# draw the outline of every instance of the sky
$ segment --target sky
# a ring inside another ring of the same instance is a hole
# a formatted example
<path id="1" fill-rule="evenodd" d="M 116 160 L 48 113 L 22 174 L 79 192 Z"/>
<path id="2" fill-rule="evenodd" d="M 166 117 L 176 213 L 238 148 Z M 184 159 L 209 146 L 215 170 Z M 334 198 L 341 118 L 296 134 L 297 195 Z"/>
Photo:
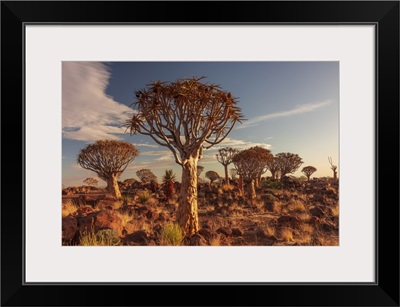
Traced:
<path id="1" fill-rule="evenodd" d="M 330 62 L 62 62 L 62 182 L 66 187 L 84 185 L 83 180 L 89 177 L 97 178 L 100 186 L 105 186 L 105 182 L 98 178 L 94 172 L 81 168 L 76 160 L 80 150 L 98 140 L 105 139 L 123 140 L 131 143 L 139 150 L 139 154 L 128 166 L 120 178 L 121 182 L 128 178 L 138 179 L 135 172 L 145 168 L 152 170 L 160 182 L 166 169 L 173 169 L 180 182 L 181 168 L 175 161 L 169 149 L 156 144 L 151 137 L 139 134 L 131 135 L 121 125 L 135 113 L 132 104 L 135 100 L 134 92 L 144 88 L 152 81 L 161 81 L 174 82 L 177 78 L 207 77 L 201 82 L 216 83 L 236 97 L 245 119 L 241 124 L 237 123 L 225 140 L 204 152 L 204 157 L 197 164 L 203 166 L 202 180 L 207 170 L 213 170 L 224 176 L 223 166 L 217 162 L 216 155 L 221 148 L 230 147 L 241 150 L 255 146 L 259 146 L 270 149 L 273 154 L 288 152 L 298 154 L 304 162 L 293 175 L 302 177 L 301 168 L 311 165 L 318 169 L 311 177 L 333 176 L 328 157 L 332 157 L 332 163 L 340 168 L 339 161 L 339 62 Z M 270 175 L 268 170 L 263 176 Z M 235 167 L 230 163 L 229 169 Z"/>

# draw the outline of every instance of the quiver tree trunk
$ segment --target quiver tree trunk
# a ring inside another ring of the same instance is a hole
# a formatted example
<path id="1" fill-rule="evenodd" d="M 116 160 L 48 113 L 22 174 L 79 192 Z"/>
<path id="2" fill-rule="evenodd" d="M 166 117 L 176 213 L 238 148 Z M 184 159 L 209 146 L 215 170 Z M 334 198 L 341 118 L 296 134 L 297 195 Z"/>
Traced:
<path id="1" fill-rule="evenodd" d="M 225 178 L 225 184 L 229 185 L 230 181 L 229 183 L 228 169 L 228 165 L 226 164 L 224 164 Z"/>
<path id="2" fill-rule="evenodd" d="M 251 204 L 256 197 L 254 182 L 254 180 L 245 180 L 244 185 L 245 183 L 246 196 L 247 200 L 249 200 Z"/>
<path id="3" fill-rule="evenodd" d="M 118 184 L 118 175 L 116 174 L 111 174 L 109 178 L 107 180 L 107 188 L 108 192 L 112 194 L 115 198 L 120 198 L 122 197 L 120 191 Z"/>
<path id="4" fill-rule="evenodd" d="M 243 196 L 244 195 L 243 180 L 242 176 L 239 176 L 238 184 L 238 188 L 241 196 L 242 195 Z"/>
<path id="5" fill-rule="evenodd" d="M 334 176 L 333 175 L 335 182 L 337 179 L 337 172 L 335 169 L 333 172 Z"/>
<path id="6" fill-rule="evenodd" d="M 197 193 L 197 158 L 189 158 L 186 162 L 182 167 L 182 177 L 180 193 L 180 200 L 177 215 L 177 220 L 180 227 L 182 228 L 186 235 L 191 235 L 195 233 L 199 230 L 198 221 Z"/>

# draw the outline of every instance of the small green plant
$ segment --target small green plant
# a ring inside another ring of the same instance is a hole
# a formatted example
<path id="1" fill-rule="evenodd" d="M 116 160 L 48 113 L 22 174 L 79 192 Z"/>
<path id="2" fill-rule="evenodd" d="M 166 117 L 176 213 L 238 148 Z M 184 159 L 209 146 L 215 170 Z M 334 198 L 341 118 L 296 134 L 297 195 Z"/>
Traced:
<path id="1" fill-rule="evenodd" d="M 101 230 L 96 233 L 95 232 L 93 228 L 92 227 L 91 231 L 86 231 L 80 234 L 80 245 L 83 246 L 114 246 L 121 245 L 121 242 L 116 232 L 110 229 L 107 229 Z"/>
<path id="2" fill-rule="evenodd" d="M 181 243 L 184 237 L 184 233 L 183 231 L 178 224 L 172 223 L 168 223 L 162 228 L 160 241 L 161 245 L 168 245 L 177 246 L 181 245 Z"/>

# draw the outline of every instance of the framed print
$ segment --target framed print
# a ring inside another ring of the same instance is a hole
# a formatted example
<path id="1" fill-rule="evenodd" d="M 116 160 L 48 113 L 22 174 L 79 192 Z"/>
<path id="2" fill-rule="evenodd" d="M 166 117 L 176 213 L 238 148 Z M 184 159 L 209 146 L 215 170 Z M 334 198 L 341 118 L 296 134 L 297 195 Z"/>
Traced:
<path id="1" fill-rule="evenodd" d="M 399 1 L 366 1 L 332 2 L 328 1 L 190 2 L 156 1 L 27 2 L 2 1 L 2 124 L 1 305 L 10 306 L 236 305 L 243 306 L 399 306 L 399 218 L 398 177 L 399 143 Z M 143 295 L 145 289 L 158 295 Z"/>

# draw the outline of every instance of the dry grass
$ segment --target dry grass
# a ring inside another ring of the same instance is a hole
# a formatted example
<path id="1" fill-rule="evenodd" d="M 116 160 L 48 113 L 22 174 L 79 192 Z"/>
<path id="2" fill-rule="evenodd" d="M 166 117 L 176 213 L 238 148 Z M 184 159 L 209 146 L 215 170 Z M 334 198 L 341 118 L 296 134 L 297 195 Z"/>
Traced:
<path id="1" fill-rule="evenodd" d="M 271 226 L 268 226 L 264 228 L 265 234 L 269 236 L 275 236 L 276 232 L 276 228 Z"/>
<path id="2" fill-rule="evenodd" d="M 232 191 L 236 188 L 232 185 L 228 184 L 223 184 L 225 185 L 222 185 L 220 189 L 224 192 L 231 191 Z"/>
<path id="3" fill-rule="evenodd" d="M 221 246 L 221 236 L 219 235 L 214 235 L 216 236 L 212 236 L 209 240 L 209 244 L 212 246 Z"/>
<path id="4" fill-rule="evenodd" d="M 339 217 L 339 207 L 337 206 L 333 207 L 331 207 L 331 212 L 333 217 Z"/>
<path id="5" fill-rule="evenodd" d="M 81 233 L 80 238 L 80 245 L 83 246 L 112 246 L 121 245 L 121 242 L 118 236 L 114 231 L 110 230 L 102 230 L 96 233 L 93 229 L 92 230 L 88 232 L 88 231 Z"/>
<path id="6" fill-rule="evenodd" d="M 66 202 L 62 204 L 62 216 L 63 218 L 71 214 L 76 212 L 78 210 L 79 206 L 71 200 L 67 200 Z"/>
<path id="7" fill-rule="evenodd" d="M 284 240 L 286 242 L 294 241 L 293 237 L 293 233 L 291 229 L 286 227 L 282 229 L 280 235 L 282 240 Z"/>
<path id="8" fill-rule="evenodd" d="M 294 205 L 293 203 L 293 208 L 292 210 L 296 212 L 306 212 L 306 208 L 304 204 L 305 203 L 303 203 L 299 201 L 295 201 Z"/>
<path id="9" fill-rule="evenodd" d="M 118 212 L 118 215 L 121 219 L 123 228 L 124 226 L 125 228 L 127 224 L 131 222 L 134 218 L 134 214 L 130 212 Z"/>
<path id="10" fill-rule="evenodd" d="M 301 227 L 301 231 L 306 234 L 311 234 L 315 231 L 314 230 L 313 226 L 312 226 L 308 224 L 302 224 Z"/>

